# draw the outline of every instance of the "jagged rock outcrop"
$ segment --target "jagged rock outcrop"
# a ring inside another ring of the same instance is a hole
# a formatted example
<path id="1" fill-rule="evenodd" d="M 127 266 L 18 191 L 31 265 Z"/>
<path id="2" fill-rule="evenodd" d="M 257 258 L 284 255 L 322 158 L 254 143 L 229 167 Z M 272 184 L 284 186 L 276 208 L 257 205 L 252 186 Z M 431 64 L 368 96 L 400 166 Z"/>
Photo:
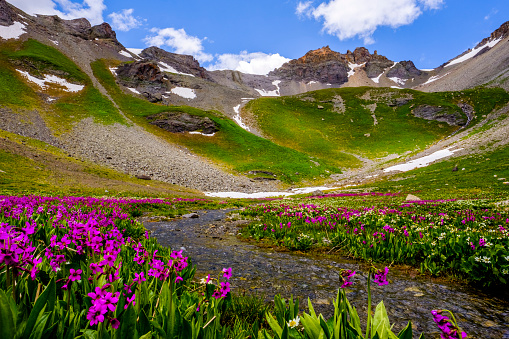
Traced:
<path id="1" fill-rule="evenodd" d="M 509 37 L 509 21 L 508 21 L 504 23 L 501 26 L 493 32 L 491 33 L 490 37 L 488 37 L 482 40 L 475 48 L 481 47 L 482 46 L 491 41 L 501 38 Z"/>
<path id="2" fill-rule="evenodd" d="M 351 69 L 349 64 L 370 64 L 369 69 L 371 77 L 375 77 L 383 71 L 383 69 L 394 64 L 384 56 L 378 55 L 376 51 L 372 54 L 364 47 L 357 48 L 352 52 L 348 50 L 345 54 L 337 52 L 331 50 L 329 46 L 310 51 L 300 58 L 286 63 L 281 67 L 269 73 L 272 76 L 277 76 L 284 80 L 305 81 L 319 81 L 323 83 L 338 84 L 340 85 L 348 81 L 348 73 Z"/>
<path id="3" fill-rule="evenodd" d="M 164 112 L 158 114 L 152 115 L 146 118 L 150 121 L 150 123 L 170 132 L 175 133 L 189 132 L 198 131 L 204 134 L 213 134 L 219 130 L 218 126 L 210 118 L 206 117 L 194 116 L 181 112 Z"/>
<path id="4" fill-rule="evenodd" d="M 416 117 L 421 118 L 427 120 L 433 120 L 447 123 L 451 126 L 464 126 L 468 120 L 460 113 L 440 106 L 422 105 L 417 107 L 412 110 L 412 114 Z"/>
<path id="5" fill-rule="evenodd" d="M 101 24 L 91 27 L 88 32 L 89 36 L 88 35 L 89 40 L 100 39 L 109 39 L 116 40 L 116 34 L 108 23 L 105 22 Z"/>
<path id="6" fill-rule="evenodd" d="M 409 79 L 414 78 L 421 75 L 423 73 L 418 69 L 417 69 L 412 61 L 401 61 L 395 65 L 392 69 L 387 72 L 387 77 L 396 77 L 402 79 Z"/>
<path id="7" fill-rule="evenodd" d="M 163 62 L 168 65 L 172 67 L 177 71 L 182 73 L 189 74 L 208 80 L 212 80 L 206 69 L 200 66 L 199 62 L 191 55 L 182 55 L 168 52 L 164 50 L 157 47 L 150 47 L 145 49 L 140 53 L 140 57 L 149 60 L 157 62 Z"/>
<path id="8" fill-rule="evenodd" d="M 15 14 L 5 0 L 0 0 L 0 25 L 7 26 L 11 26 L 14 22 L 13 18 Z"/>
<path id="9" fill-rule="evenodd" d="M 121 64 L 116 71 L 117 75 L 124 81 L 131 83 L 147 82 L 154 83 L 159 83 L 159 84 L 163 82 L 164 74 L 160 70 L 158 66 L 154 62 L 140 61 L 129 63 Z"/>

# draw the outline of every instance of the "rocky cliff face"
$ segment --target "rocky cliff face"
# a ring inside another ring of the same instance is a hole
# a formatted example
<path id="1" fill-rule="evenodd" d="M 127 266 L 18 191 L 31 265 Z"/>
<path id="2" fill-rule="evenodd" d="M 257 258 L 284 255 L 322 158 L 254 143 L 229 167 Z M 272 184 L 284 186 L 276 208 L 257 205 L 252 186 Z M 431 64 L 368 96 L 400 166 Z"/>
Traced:
<path id="1" fill-rule="evenodd" d="M 150 47 L 145 49 L 140 53 L 140 57 L 153 61 L 158 62 L 162 62 L 172 67 L 177 71 L 182 73 L 189 74 L 208 80 L 212 80 L 208 72 L 205 68 L 201 67 L 199 63 L 193 56 L 189 55 L 182 55 L 168 52 L 164 50 L 157 47 Z"/>
<path id="2" fill-rule="evenodd" d="M 300 58 L 289 62 L 268 74 L 273 76 L 277 76 L 284 80 L 305 81 L 318 81 L 331 84 L 340 85 L 348 81 L 348 73 L 351 69 L 350 65 L 353 64 L 359 65 L 364 63 L 369 71 L 367 76 L 376 77 L 386 68 L 394 63 L 383 56 L 378 55 L 376 51 L 372 54 L 364 47 L 356 48 L 353 52 L 349 51 L 344 54 L 333 51 L 327 46 L 319 49 L 310 51 Z"/>
<path id="3" fill-rule="evenodd" d="M 387 72 L 387 77 L 396 77 L 402 79 L 408 79 L 417 77 L 421 75 L 422 73 L 421 71 L 417 69 L 412 61 L 402 61 L 398 63 L 392 68 L 392 69 Z"/>

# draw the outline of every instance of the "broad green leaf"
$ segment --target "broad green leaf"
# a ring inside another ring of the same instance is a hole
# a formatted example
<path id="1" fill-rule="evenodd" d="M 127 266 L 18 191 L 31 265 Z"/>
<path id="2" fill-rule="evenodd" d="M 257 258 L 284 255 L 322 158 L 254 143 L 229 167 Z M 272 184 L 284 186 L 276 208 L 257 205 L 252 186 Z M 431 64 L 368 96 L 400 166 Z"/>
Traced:
<path id="1" fill-rule="evenodd" d="M 36 323 L 37 318 L 38 318 L 40 313 L 43 308 L 47 308 L 49 311 L 53 311 L 55 306 L 56 292 L 56 285 L 53 277 L 45 290 L 41 294 L 37 300 L 30 314 L 23 334 L 23 338 L 28 338 L 32 332 Z"/>
<path id="2" fill-rule="evenodd" d="M 269 325 L 274 332 L 280 337 L 281 337 L 283 329 L 281 327 L 273 316 L 268 312 L 266 314 L 266 318 Z"/>
<path id="3" fill-rule="evenodd" d="M 41 311 L 39 315 L 36 320 L 35 325 L 33 328 L 32 332 L 30 334 L 29 339 L 39 339 L 43 336 L 44 329 L 49 318 L 49 313 L 45 313 L 46 304 Z"/>
<path id="4" fill-rule="evenodd" d="M 120 320 L 121 325 L 120 330 L 120 338 L 125 339 L 134 338 L 136 327 L 136 315 L 133 306 L 129 306 L 125 311 L 122 316 Z"/>
<path id="5" fill-rule="evenodd" d="M 320 325 L 320 321 L 315 317 L 310 316 L 306 313 L 304 313 L 300 319 L 307 335 L 312 339 L 320 338 L 319 337 L 320 333 L 322 330 Z"/>
<path id="6" fill-rule="evenodd" d="M 406 327 L 400 331 L 397 337 L 400 339 L 412 339 L 413 337 L 411 321 L 409 321 Z"/>
<path id="7" fill-rule="evenodd" d="M 0 338 L 8 338 L 12 336 L 16 331 L 14 319 L 10 305 L 8 300 L 11 296 L 7 296 L 3 290 L 0 290 L 0 324 L 1 322 L 0 331 Z"/>

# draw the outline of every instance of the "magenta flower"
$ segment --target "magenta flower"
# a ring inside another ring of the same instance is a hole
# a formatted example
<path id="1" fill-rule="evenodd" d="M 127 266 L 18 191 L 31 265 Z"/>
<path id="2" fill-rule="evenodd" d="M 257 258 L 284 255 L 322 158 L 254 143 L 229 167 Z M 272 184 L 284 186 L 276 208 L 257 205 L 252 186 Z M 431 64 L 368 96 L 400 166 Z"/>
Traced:
<path id="1" fill-rule="evenodd" d="M 103 315 L 107 313 L 107 309 L 105 305 L 98 303 L 92 306 L 91 306 L 87 315 L 87 319 L 90 321 L 90 325 L 92 326 L 99 323 L 99 322 L 103 322 L 105 318 Z"/>
<path id="2" fill-rule="evenodd" d="M 71 281 L 77 281 L 81 280 L 81 275 L 82 271 L 81 269 L 75 270 L 71 268 L 70 270 L 70 274 L 68 279 Z"/>
<path id="3" fill-rule="evenodd" d="M 119 320 L 117 318 L 114 318 L 110 319 L 110 321 L 111 326 L 115 329 L 118 329 L 120 324 Z"/>
<path id="4" fill-rule="evenodd" d="M 228 268 L 223 268 L 222 273 L 223 271 L 223 277 L 227 278 L 225 279 L 230 279 L 232 276 L 232 268 L 230 267 Z"/>
<path id="5" fill-rule="evenodd" d="M 179 276 L 177 276 L 175 280 L 175 283 L 178 283 L 183 281 L 183 278 Z"/>
<path id="6" fill-rule="evenodd" d="M 353 272 L 350 270 L 343 270 L 340 275 L 340 277 L 342 280 L 342 284 L 340 287 L 340 288 L 344 288 L 352 285 L 353 284 L 350 280 L 356 273 L 354 270 Z"/>
<path id="7" fill-rule="evenodd" d="M 99 264 L 95 263 L 91 263 L 89 267 L 90 267 L 92 274 L 103 273 L 103 269 L 102 268 Z"/>
<path id="8" fill-rule="evenodd" d="M 481 238 L 479 240 L 479 247 L 483 247 L 486 246 L 486 242 L 485 239 Z"/>
<path id="9" fill-rule="evenodd" d="M 389 270 L 388 267 L 385 267 L 384 271 L 378 269 L 374 276 L 374 282 L 378 284 L 380 286 L 384 285 L 388 285 L 387 276 Z"/>
<path id="10" fill-rule="evenodd" d="M 443 310 L 432 310 L 431 313 L 433 317 L 434 322 L 436 323 L 438 327 L 441 331 L 441 339 L 463 339 L 467 338 L 466 332 L 461 331 L 461 334 L 458 333 L 460 330 L 457 325 L 450 320 L 446 315 L 443 315 Z"/>
<path id="11" fill-rule="evenodd" d="M 146 281 L 146 278 L 144 276 L 144 272 L 139 273 L 139 274 L 135 272 L 134 275 L 135 273 L 135 279 L 134 277 L 133 281 L 139 283 L 137 284 L 141 284 L 144 281 Z"/>

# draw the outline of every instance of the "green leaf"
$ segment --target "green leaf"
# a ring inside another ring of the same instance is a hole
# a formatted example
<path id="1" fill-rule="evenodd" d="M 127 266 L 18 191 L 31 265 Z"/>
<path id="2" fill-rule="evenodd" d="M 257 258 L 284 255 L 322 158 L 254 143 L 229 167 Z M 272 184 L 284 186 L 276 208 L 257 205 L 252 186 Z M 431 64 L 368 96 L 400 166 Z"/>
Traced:
<path id="1" fill-rule="evenodd" d="M 319 317 L 320 325 L 327 339 L 331 339 L 331 334 L 326 322 L 325 321 L 321 313 Z"/>
<path id="2" fill-rule="evenodd" d="M 138 333 L 146 333 L 151 331 L 151 327 L 150 322 L 144 310 L 142 309 L 140 312 L 139 316 L 138 325 Z"/>
<path id="3" fill-rule="evenodd" d="M 33 330 L 40 313 L 42 309 L 46 307 L 49 311 L 53 311 L 55 306 L 56 292 L 56 285 L 53 277 L 46 288 L 36 301 L 34 306 L 29 316 L 25 330 L 23 334 L 23 338 L 28 338 Z"/>
<path id="4" fill-rule="evenodd" d="M 1 322 L 0 331 L 0 338 L 10 338 L 16 331 L 13 314 L 11 308 L 9 304 L 9 300 L 10 296 L 7 296 L 3 290 L 0 290 L 0 324 Z"/>
<path id="5" fill-rule="evenodd" d="M 276 319 L 268 312 L 266 314 L 266 318 L 269 325 L 274 332 L 281 338 L 282 333 L 283 329 L 281 327 L 278 323 Z"/>
<path id="6" fill-rule="evenodd" d="M 406 327 L 400 331 L 397 337 L 400 339 L 412 339 L 413 337 L 411 321 L 409 321 Z"/>
<path id="7" fill-rule="evenodd" d="M 311 338 L 314 339 L 319 337 L 320 333 L 322 330 L 318 318 L 314 317 L 311 316 L 306 313 L 304 313 L 300 319 L 307 335 Z"/>
<path id="8" fill-rule="evenodd" d="M 138 338 L 141 339 L 152 339 L 152 332 L 149 332 L 144 335 Z"/>
<path id="9" fill-rule="evenodd" d="M 133 306 L 129 306 L 125 312 L 124 312 L 120 321 L 121 322 L 120 333 L 120 337 L 123 339 L 134 338 L 136 327 L 136 315 Z"/>
<path id="10" fill-rule="evenodd" d="M 32 331 L 30 334 L 29 339 L 40 339 L 42 336 L 44 329 L 49 318 L 50 313 L 46 313 L 44 312 L 46 307 L 46 305 L 45 305 L 39 314 L 38 318 L 36 320 L 35 326 L 34 326 Z"/>

